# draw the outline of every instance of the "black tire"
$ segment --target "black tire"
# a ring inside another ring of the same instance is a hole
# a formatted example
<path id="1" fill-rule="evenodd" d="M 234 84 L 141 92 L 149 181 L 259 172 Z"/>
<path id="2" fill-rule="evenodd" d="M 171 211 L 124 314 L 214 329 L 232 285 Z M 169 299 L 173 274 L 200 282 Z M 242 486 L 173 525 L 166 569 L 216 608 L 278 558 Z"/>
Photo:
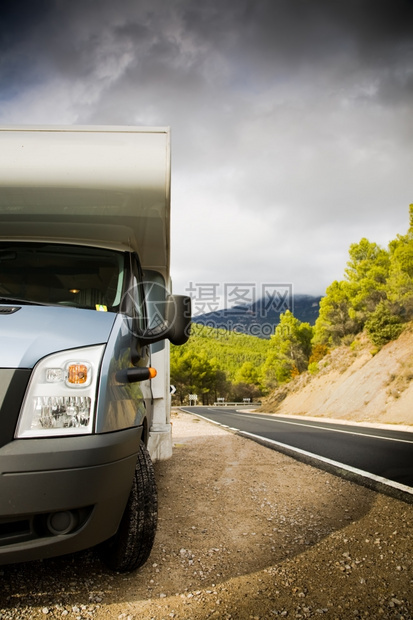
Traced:
<path id="1" fill-rule="evenodd" d="M 156 485 L 153 465 L 149 454 L 144 444 L 141 442 L 137 460 L 131 492 L 116 535 L 101 545 L 100 552 L 102 558 L 106 565 L 114 571 L 123 572 L 129 572 L 139 568 L 147 561 L 153 546 L 157 525 L 157 510 L 158 506 Z"/>

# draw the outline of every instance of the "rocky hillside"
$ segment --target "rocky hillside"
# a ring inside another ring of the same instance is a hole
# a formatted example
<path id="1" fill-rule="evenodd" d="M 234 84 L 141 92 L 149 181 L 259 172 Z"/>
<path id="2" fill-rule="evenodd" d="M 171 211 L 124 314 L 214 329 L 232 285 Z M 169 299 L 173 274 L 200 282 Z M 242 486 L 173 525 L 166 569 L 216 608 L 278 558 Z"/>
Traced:
<path id="1" fill-rule="evenodd" d="M 413 426 L 413 324 L 409 324 L 398 340 L 389 343 L 377 352 L 365 335 L 355 341 L 351 347 L 342 346 L 332 350 L 319 364 L 320 371 L 314 375 L 304 373 L 289 383 L 279 388 L 263 401 L 262 411 L 286 415 L 290 414 L 331 418 L 361 422 L 407 425 Z"/>

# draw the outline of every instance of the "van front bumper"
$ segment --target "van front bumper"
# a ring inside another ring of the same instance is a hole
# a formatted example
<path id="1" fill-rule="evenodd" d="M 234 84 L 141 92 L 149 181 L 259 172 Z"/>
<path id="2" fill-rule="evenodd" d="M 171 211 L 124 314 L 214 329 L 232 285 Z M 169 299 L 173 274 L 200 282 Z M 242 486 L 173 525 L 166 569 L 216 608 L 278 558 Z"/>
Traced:
<path id="1" fill-rule="evenodd" d="M 109 538 L 116 533 L 131 489 L 142 431 L 142 427 L 111 433 L 60 438 L 22 439 L 10 442 L 0 448 L 0 565 L 56 556 L 74 552 L 91 547 Z"/>

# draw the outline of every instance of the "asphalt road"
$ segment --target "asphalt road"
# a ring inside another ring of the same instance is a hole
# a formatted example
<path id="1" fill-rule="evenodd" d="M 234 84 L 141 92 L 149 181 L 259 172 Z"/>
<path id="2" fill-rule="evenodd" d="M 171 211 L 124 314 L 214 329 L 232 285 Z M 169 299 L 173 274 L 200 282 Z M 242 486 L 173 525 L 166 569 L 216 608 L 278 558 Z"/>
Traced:
<path id="1" fill-rule="evenodd" d="M 275 449 L 290 450 L 299 457 L 315 458 L 332 467 L 343 468 L 356 476 L 361 476 L 378 484 L 383 484 L 413 495 L 413 433 L 389 429 L 375 428 L 361 426 L 251 413 L 237 409 L 221 407 L 184 407 L 184 411 L 196 414 L 258 440 L 262 439 Z"/>

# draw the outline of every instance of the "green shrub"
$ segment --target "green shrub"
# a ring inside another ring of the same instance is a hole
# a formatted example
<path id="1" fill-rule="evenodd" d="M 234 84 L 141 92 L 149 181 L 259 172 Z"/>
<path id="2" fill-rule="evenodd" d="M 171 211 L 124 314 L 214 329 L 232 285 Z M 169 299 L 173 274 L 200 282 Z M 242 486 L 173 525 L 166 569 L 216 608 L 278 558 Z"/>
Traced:
<path id="1" fill-rule="evenodd" d="M 403 324 L 400 316 L 393 314 L 383 300 L 377 306 L 374 312 L 370 316 L 366 322 L 365 327 L 373 343 L 378 346 L 382 346 L 388 342 L 397 339 L 403 329 Z"/>
<path id="2" fill-rule="evenodd" d="M 311 362 L 310 364 L 309 362 L 308 369 L 309 373 L 313 375 L 317 374 L 319 371 L 319 367 L 317 362 Z"/>

